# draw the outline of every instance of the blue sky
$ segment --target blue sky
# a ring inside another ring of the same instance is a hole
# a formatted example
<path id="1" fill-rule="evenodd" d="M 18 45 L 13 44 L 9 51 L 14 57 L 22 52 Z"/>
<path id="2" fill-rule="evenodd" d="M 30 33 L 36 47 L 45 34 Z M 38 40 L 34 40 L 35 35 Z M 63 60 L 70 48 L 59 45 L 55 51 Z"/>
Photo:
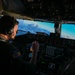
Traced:
<path id="1" fill-rule="evenodd" d="M 63 36 L 65 36 L 63 35 L 68 36 L 69 39 L 75 39 L 75 25 L 73 24 L 62 24 L 61 31 L 61 36 Z M 65 38 L 66 37 L 64 37 L 64 38 Z"/>
<path id="2" fill-rule="evenodd" d="M 19 25 L 20 29 L 22 25 L 23 27 L 21 30 L 23 30 L 24 26 L 24 24 L 26 28 L 26 25 L 31 24 L 34 26 L 38 26 L 38 27 L 49 31 L 50 32 L 55 33 L 54 28 L 55 23 L 48 22 L 34 21 L 28 20 L 18 19 L 20 26 Z M 62 24 L 61 29 L 61 36 L 59 37 L 71 39 L 75 39 L 75 25 L 73 24 Z"/>
<path id="3" fill-rule="evenodd" d="M 39 28 L 45 29 L 49 31 L 49 32 L 53 32 L 54 34 L 54 23 L 47 22 L 35 21 L 27 20 L 17 19 L 21 25 L 23 24 L 24 25 L 33 24 L 34 26 L 38 25 Z"/>
<path id="4" fill-rule="evenodd" d="M 54 23 L 46 22 L 35 21 L 38 25 L 39 27 L 47 30 L 54 33 Z"/>

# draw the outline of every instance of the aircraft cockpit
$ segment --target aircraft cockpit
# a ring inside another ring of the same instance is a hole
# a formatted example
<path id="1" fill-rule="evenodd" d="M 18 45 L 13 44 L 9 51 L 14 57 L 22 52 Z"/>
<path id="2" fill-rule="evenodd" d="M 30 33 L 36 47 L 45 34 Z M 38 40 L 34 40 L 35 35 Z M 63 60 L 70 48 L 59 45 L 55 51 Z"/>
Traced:
<path id="1" fill-rule="evenodd" d="M 31 59 L 32 55 L 32 42 L 34 41 L 38 41 L 39 43 L 39 49 L 37 55 L 38 56 L 37 58 L 36 75 L 74 75 L 72 74 L 66 74 L 65 72 L 69 73 L 74 68 L 75 71 L 75 65 L 73 68 L 73 66 L 75 63 L 72 63 L 75 58 L 75 4 L 74 6 L 75 1 L 65 0 L 46 0 L 48 1 L 40 0 L 6 0 L 0 0 L 0 16 L 6 15 L 10 15 L 15 17 L 19 23 L 18 28 L 18 32 L 14 40 L 10 41 L 10 42 L 18 48 L 22 54 L 24 58 L 27 62 Z M 69 66 L 71 68 L 68 70 Z"/>
<path id="2" fill-rule="evenodd" d="M 24 55 L 24 59 L 28 61 L 29 61 L 32 56 L 32 50 L 31 46 L 32 42 L 36 40 L 37 41 L 39 42 L 40 46 L 38 53 L 37 64 L 37 66 L 36 71 L 37 75 L 51 75 L 49 74 L 53 75 L 51 74 L 56 75 L 56 74 L 58 75 L 62 72 L 64 68 L 69 62 L 71 60 L 75 58 L 75 46 L 74 48 L 75 40 L 75 34 L 74 36 L 75 28 L 75 24 L 73 23 L 64 23 L 58 22 L 58 23 L 51 21 L 52 22 L 46 21 L 34 21 L 26 20 L 18 19 L 19 23 L 19 25 L 18 32 L 14 41 L 13 41 L 16 47 L 20 49 L 22 54 Z"/>

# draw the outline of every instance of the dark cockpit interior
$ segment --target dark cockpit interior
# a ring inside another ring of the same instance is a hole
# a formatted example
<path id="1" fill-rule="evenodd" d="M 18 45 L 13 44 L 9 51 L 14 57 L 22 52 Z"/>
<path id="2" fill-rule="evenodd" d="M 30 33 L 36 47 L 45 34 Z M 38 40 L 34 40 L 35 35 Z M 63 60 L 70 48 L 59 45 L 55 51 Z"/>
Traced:
<path id="1" fill-rule="evenodd" d="M 39 42 L 40 46 L 38 53 L 37 64 L 37 71 L 38 75 L 51 75 L 49 74 L 57 75 L 55 74 L 60 75 L 62 73 L 71 60 L 75 58 L 75 46 L 74 48 L 75 42 L 75 34 L 74 36 L 75 28 L 75 24 L 69 23 L 61 23 L 61 24 L 59 23 L 58 25 L 54 22 L 37 21 L 23 20 L 20 21 L 20 19 L 17 21 L 22 22 L 19 25 L 18 32 L 14 41 L 13 40 L 13 45 L 14 43 L 16 47 L 20 49 L 18 50 L 21 50 L 21 54 L 22 52 L 25 58 L 25 60 L 29 61 L 31 57 L 32 50 L 31 47 L 31 43 L 36 40 L 37 41 Z M 55 30 L 55 26 L 56 27 L 58 28 L 56 29 L 60 31 L 57 31 Z M 21 24 L 23 25 L 20 25 Z"/>
<path id="2" fill-rule="evenodd" d="M 1 16 L 6 14 L 13 15 L 19 21 L 18 32 L 15 38 L 11 43 L 15 45 L 20 51 L 23 55 L 25 60 L 28 61 L 29 61 L 32 56 L 32 49 L 31 45 L 34 40 L 38 41 L 40 45 L 38 53 L 37 62 L 36 71 L 36 75 L 68 75 L 64 73 L 66 72 L 66 70 L 70 67 L 68 66 L 69 64 L 71 69 L 73 67 L 70 65 L 73 59 L 74 61 L 75 57 L 75 13 L 75 1 L 67 0 L 46 0 L 48 1 L 40 0 L 10 0 L 9 2 L 5 0 L 0 0 L 1 3 L 2 1 L 2 6 L 0 6 L 0 12 Z M 75 62 L 73 63 L 74 65 L 75 63 Z M 71 73 L 70 75 L 72 75 Z M 67 72 L 68 74 L 68 71 Z"/>

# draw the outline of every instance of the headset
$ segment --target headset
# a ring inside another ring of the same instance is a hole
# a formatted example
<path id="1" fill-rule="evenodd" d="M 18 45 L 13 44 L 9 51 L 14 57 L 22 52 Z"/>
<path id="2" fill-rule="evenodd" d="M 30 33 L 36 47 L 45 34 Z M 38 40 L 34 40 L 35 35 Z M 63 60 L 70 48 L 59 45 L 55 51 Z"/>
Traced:
<path id="1" fill-rule="evenodd" d="M 0 33 L 5 34 L 9 34 L 10 36 L 13 32 L 15 24 L 16 24 L 20 23 L 13 17 L 8 15 L 5 15 L 1 17 L 0 20 Z"/>

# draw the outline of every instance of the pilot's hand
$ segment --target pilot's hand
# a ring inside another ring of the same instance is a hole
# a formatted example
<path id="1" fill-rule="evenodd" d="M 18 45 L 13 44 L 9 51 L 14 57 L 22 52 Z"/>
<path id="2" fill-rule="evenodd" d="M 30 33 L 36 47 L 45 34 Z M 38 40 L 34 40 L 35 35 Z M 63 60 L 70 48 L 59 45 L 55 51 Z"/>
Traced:
<path id="1" fill-rule="evenodd" d="M 32 48 L 33 52 L 38 52 L 39 48 L 39 43 L 37 41 L 33 41 L 35 42 L 32 42 Z"/>

